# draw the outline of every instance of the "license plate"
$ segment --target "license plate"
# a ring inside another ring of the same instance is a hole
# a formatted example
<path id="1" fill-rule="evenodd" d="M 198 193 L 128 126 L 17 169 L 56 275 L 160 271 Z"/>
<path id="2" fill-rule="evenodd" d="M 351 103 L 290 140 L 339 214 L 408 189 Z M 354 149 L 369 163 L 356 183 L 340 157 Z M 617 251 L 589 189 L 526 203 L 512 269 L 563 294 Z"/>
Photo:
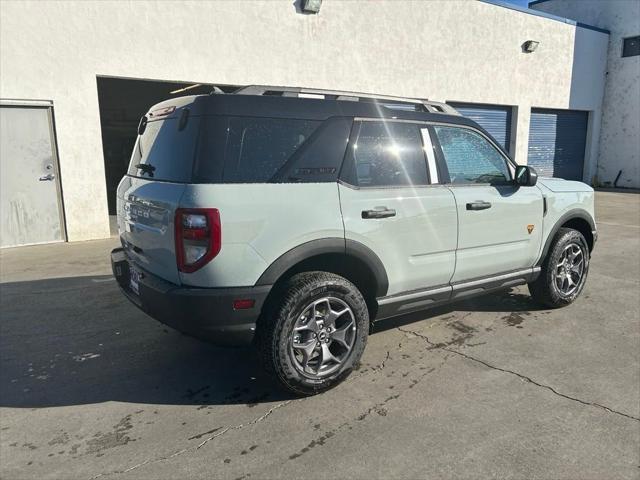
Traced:
<path id="1" fill-rule="evenodd" d="M 130 289 L 137 295 L 139 295 L 139 283 L 141 276 L 140 272 L 138 270 L 137 271 L 133 265 L 129 265 L 130 281 Z"/>

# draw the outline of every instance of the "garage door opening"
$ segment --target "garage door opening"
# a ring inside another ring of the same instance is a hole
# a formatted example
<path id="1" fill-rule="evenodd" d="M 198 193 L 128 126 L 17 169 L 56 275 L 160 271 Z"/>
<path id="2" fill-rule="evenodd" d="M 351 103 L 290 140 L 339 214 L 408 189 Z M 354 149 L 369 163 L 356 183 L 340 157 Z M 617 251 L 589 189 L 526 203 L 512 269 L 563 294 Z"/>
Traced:
<path id="1" fill-rule="evenodd" d="M 195 84 L 195 82 L 176 82 L 115 78 L 108 77 L 97 77 L 97 83 L 106 184 L 109 216 L 116 216 L 116 190 L 119 182 L 126 172 L 137 133 L 137 127 L 141 117 L 148 111 L 149 107 L 159 102 L 172 98 L 188 95 L 207 94 L 211 92 L 213 87 L 211 84 Z M 227 86 L 216 85 L 226 92 L 234 91 L 239 86 Z"/>
<path id="2" fill-rule="evenodd" d="M 511 150 L 511 134 L 512 114 L 513 106 L 497 105 L 475 104 L 455 102 L 447 102 L 459 111 L 462 115 L 475 121 L 482 127 L 508 152 Z"/>
<path id="3" fill-rule="evenodd" d="M 531 111 L 528 152 L 528 165 L 535 167 L 541 177 L 557 177 L 569 180 L 583 181 L 583 174 L 588 122 L 588 112 L 581 111 L 543 109 L 533 108 Z"/>

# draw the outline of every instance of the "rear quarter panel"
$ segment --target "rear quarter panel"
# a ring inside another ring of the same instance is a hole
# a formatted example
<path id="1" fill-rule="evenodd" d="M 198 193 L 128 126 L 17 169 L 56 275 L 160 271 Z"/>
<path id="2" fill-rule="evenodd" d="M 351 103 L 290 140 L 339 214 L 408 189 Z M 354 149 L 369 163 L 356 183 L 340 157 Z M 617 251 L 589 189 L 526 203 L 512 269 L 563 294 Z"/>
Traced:
<path id="1" fill-rule="evenodd" d="M 336 183 L 301 183 L 297 184 L 196 184 L 187 186 L 181 201 L 181 208 L 217 208 L 220 212 L 222 231 L 222 247 L 220 253 L 208 264 L 194 273 L 181 273 L 181 281 L 186 285 L 205 287 L 220 287 L 253 286 L 273 261 L 289 250 L 303 243 L 322 238 L 334 237 L 345 238 Z"/>

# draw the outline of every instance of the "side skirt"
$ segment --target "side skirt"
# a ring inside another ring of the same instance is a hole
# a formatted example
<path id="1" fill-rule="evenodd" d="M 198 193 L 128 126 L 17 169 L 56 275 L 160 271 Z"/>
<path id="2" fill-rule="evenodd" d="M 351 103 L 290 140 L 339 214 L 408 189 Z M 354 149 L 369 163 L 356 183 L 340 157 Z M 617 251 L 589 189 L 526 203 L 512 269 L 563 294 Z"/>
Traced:
<path id="1" fill-rule="evenodd" d="M 534 281 L 540 274 L 540 266 L 516 271 L 493 276 L 458 282 L 445 286 L 440 286 L 377 298 L 378 310 L 374 321 L 380 320 L 417 311 L 424 310 L 449 303 L 474 297 L 528 283 Z"/>

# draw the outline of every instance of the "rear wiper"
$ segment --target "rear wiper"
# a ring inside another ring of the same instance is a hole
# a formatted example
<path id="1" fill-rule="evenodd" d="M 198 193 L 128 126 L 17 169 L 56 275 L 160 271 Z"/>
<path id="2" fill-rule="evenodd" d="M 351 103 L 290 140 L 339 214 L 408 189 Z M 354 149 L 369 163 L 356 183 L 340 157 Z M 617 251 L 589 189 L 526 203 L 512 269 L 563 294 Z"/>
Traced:
<path id="1" fill-rule="evenodd" d="M 149 177 L 153 177 L 153 173 L 155 170 L 157 168 L 150 164 L 143 164 L 139 163 L 141 164 L 136 164 L 135 167 L 141 170 L 143 174 L 147 174 Z"/>

